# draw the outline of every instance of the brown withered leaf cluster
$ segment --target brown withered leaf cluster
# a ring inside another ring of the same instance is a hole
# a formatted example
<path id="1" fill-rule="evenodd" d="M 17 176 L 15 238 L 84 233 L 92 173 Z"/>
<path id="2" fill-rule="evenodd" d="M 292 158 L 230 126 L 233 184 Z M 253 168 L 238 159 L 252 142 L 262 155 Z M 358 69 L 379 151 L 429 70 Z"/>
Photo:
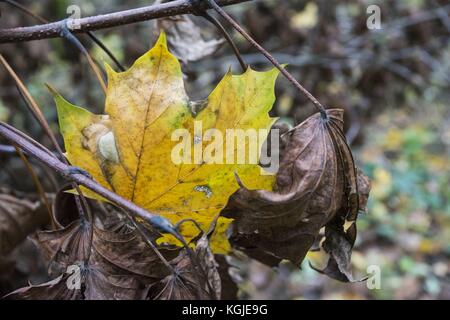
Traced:
<path id="1" fill-rule="evenodd" d="M 196 242 L 196 247 L 190 250 L 171 247 L 159 248 L 158 253 L 152 249 L 132 225 L 114 215 L 101 222 L 96 222 L 92 229 L 89 222 L 83 219 L 78 219 L 58 230 L 38 232 L 33 240 L 40 249 L 49 265 L 49 273 L 57 276 L 52 280 L 43 284 L 30 286 L 16 290 L 5 297 L 7 299 L 50 299 L 103 300 L 150 299 L 219 299 L 221 294 L 219 276 L 214 258 L 209 248 L 209 233 L 201 236 Z"/>
<path id="2" fill-rule="evenodd" d="M 222 215 L 235 219 L 231 239 L 233 245 L 251 257 L 271 266 L 276 265 L 283 259 L 287 259 L 299 266 L 314 243 L 319 240 L 321 228 L 325 228 L 325 239 L 322 243 L 322 247 L 329 255 L 328 265 L 322 272 L 336 279 L 344 281 L 353 281 L 350 270 L 350 261 L 351 253 L 356 236 L 356 219 L 359 211 L 364 211 L 370 188 L 368 178 L 356 168 L 351 152 L 343 132 L 343 109 L 329 109 L 325 119 L 319 114 L 315 114 L 282 136 L 280 166 L 276 181 L 276 191 L 272 192 L 261 190 L 249 190 L 243 186 L 231 197 Z"/>

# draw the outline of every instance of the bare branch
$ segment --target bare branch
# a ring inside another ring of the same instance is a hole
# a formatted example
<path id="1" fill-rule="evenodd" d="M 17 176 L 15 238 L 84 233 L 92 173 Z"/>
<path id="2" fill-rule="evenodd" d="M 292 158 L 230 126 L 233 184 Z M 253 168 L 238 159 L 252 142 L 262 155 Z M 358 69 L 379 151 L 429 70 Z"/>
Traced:
<path id="1" fill-rule="evenodd" d="M 197 9 L 205 9 L 208 7 L 207 3 L 202 1 L 197 4 L 193 4 L 191 0 L 178 0 L 170 2 L 133 9 L 112 13 L 82 18 L 73 20 L 73 24 L 80 27 L 72 30 L 73 33 L 83 33 L 90 31 L 134 23 L 159 18 L 184 14 L 194 13 Z M 24 27 L 0 30 L 0 43 L 19 42 L 58 37 L 61 29 L 65 24 L 65 20 L 56 22 L 28 27 Z M 250 1 L 252 0 L 218 0 L 217 5 L 224 6 Z"/>

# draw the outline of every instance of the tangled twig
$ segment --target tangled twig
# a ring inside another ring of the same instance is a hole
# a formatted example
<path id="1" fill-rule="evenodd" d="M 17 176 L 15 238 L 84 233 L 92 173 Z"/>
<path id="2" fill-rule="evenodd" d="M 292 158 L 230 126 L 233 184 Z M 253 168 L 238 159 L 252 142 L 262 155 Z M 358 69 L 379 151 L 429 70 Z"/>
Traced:
<path id="1" fill-rule="evenodd" d="M 73 19 L 73 25 L 78 26 L 71 31 L 74 33 L 85 33 L 89 31 L 97 30 L 160 18 L 184 14 L 194 13 L 197 8 L 190 0 L 178 0 L 165 3 L 127 10 L 106 14 L 77 19 Z M 27 41 L 59 37 L 59 33 L 65 21 L 60 21 L 51 23 L 28 27 L 24 27 L 0 30 L 0 43 L 20 42 Z M 225 6 L 249 1 L 251 0 L 218 0 L 217 4 L 221 6 Z M 205 2 L 200 4 L 200 8 L 207 9 L 207 3 Z"/>

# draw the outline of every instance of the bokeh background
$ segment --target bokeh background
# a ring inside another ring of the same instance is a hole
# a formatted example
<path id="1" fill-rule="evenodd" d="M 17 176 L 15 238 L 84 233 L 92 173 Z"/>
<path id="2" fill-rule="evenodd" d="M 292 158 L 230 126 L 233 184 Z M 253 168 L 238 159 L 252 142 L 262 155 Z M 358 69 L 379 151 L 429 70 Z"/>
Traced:
<path id="1" fill-rule="evenodd" d="M 379 265 L 381 272 L 381 289 L 369 290 L 364 282 L 343 284 L 319 274 L 310 268 L 307 260 L 321 263 L 314 253 L 309 254 L 300 271 L 287 263 L 275 270 L 248 260 L 235 261 L 234 276 L 240 279 L 240 296 L 246 299 L 450 299 L 450 5 L 444 0 L 402 0 L 398 1 L 354 0 L 343 1 L 261 0 L 228 7 L 228 11 L 267 49 L 281 62 L 288 64 L 288 70 L 327 107 L 345 109 L 346 133 L 359 166 L 371 178 L 372 186 L 367 213 L 358 218 L 359 233 L 352 259 L 355 277 L 364 278 L 368 265 Z M 0 45 L 0 51 L 23 80 L 57 133 L 56 110 L 45 84 L 51 84 L 73 103 L 101 113 L 104 103 L 104 97 L 84 57 L 61 38 L 24 43 Z M 45 267 L 30 241 L 26 240 L 12 252 L 0 258 L 0 295 L 27 284 L 28 279 L 34 283 L 45 280 Z M 187 90 L 193 99 L 204 99 L 228 68 L 240 73 L 237 61 L 225 43 L 217 52 L 200 60 L 183 64 Z M 153 21 L 149 21 L 95 32 L 126 68 L 151 46 L 158 32 Z M 82 17 L 148 5 L 150 1 L 86 0 L 26 0 L 18 2 L 51 21 L 67 17 L 66 8 L 73 3 L 80 6 Z M 29 134 L 46 145 L 50 145 L 37 123 L 28 113 L 11 79 L 2 67 L 0 71 L 0 118 Z M 276 87 L 277 100 L 271 113 L 294 126 L 313 113 L 315 109 L 285 80 L 280 77 Z M 35 188 L 21 162 L 11 152 L 0 152 L 0 185 L 2 192 L 35 193 Z M 0 28 L 34 25 L 37 21 L 0 1 Z M 258 70 L 270 68 L 268 61 L 226 25 L 242 52 L 244 60 Z M 381 8 L 381 30 L 367 29 L 367 7 L 374 4 Z M 112 65 L 108 57 L 85 36 L 79 38 L 101 66 L 104 60 Z M 199 18 L 195 18 L 207 37 L 219 38 L 213 26 Z M 36 163 L 36 170 L 45 177 L 45 170 Z"/>

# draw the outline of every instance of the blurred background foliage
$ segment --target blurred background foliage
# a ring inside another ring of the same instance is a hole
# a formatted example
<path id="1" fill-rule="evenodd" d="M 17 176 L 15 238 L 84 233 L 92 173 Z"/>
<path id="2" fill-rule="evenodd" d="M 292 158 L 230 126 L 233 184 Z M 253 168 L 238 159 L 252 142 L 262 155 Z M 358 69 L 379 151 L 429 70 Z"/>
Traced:
<path id="1" fill-rule="evenodd" d="M 359 234 L 352 261 L 356 277 L 363 278 L 369 265 L 379 265 L 381 272 L 381 290 L 369 290 L 365 283 L 342 284 L 319 274 L 310 268 L 307 260 L 320 264 L 322 258 L 316 253 L 309 254 L 300 271 L 288 264 L 282 264 L 276 271 L 246 259 L 234 260 L 233 274 L 240 279 L 241 297 L 251 299 L 405 299 L 450 298 L 450 109 L 448 104 L 450 100 L 450 5 L 444 0 L 403 0 L 399 1 L 353 0 L 343 1 L 259 0 L 227 8 L 251 34 L 282 62 L 287 64 L 294 76 L 329 108 L 345 108 L 346 133 L 359 165 L 371 179 L 372 185 L 368 211 L 358 219 Z M 1 45 L 0 50 L 24 81 L 31 93 L 43 109 L 54 130 L 58 131 L 54 104 L 44 84 L 49 83 L 75 104 L 84 106 L 95 112 L 103 112 L 104 97 L 86 61 L 70 44 L 59 38 L 25 43 Z M 187 90 L 193 99 L 205 98 L 229 67 L 236 73 L 240 68 L 226 43 L 214 55 L 183 65 Z M 157 34 L 154 21 L 95 32 L 123 65 L 128 66 L 151 46 Z M 66 9 L 71 4 L 80 5 L 82 17 L 147 5 L 149 1 L 51 0 L 23 0 L 21 4 L 50 20 L 59 20 L 67 16 Z M 0 118 L 28 133 L 43 143 L 49 145 L 38 125 L 28 113 L 10 77 L 2 70 L 0 74 Z M 13 253 L 11 273 L 0 273 L 0 294 L 26 284 L 27 279 L 41 279 L 43 269 L 28 241 Z M 314 112 L 313 107 L 284 79 L 280 78 L 276 89 L 277 101 L 271 113 L 294 126 Z M 34 186 L 28 180 L 22 163 L 9 154 L 0 154 L 0 185 L 16 191 L 34 192 Z M 0 28 L 33 25 L 36 21 L 1 2 Z M 270 67 L 269 63 L 238 35 L 232 33 L 247 63 L 260 70 Z M 377 4 L 381 9 L 381 30 L 369 30 L 366 25 L 368 5 Z M 103 52 L 85 37 L 80 38 L 97 62 L 113 64 Z M 213 37 L 218 37 L 213 26 L 197 17 L 195 21 Z"/>

